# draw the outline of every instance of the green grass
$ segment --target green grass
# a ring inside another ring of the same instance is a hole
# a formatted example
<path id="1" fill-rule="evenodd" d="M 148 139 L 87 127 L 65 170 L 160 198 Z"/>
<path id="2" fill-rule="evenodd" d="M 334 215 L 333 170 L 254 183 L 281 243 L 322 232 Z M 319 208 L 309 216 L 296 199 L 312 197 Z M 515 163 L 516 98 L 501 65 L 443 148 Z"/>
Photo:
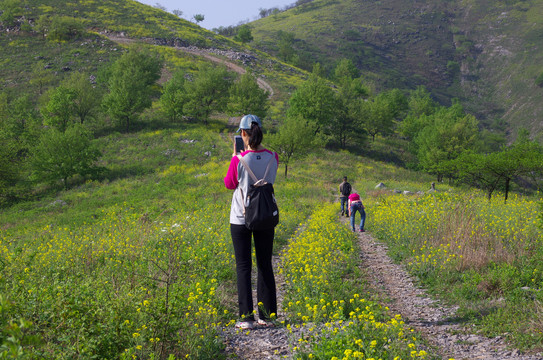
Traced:
<path id="1" fill-rule="evenodd" d="M 451 304 L 460 305 L 457 321 L 473 324 L 486 336 L 504 336 L 514 346 L 523 350 L 541 350 L 543 346 L 543 335 L 539 326 L 542 322 L 540 305 L 541 297 L 540 290 L 543 285 L 543 253 L 541 249 L 542 230 L 540 218 L 540 198 L 513 196 L 505 205 L 500 197 L 489 202 L 482 193 L 447 192 L 442 189 L 439 193 L 410 197 L 399 195 L 377 193 L 369 198 L 367 210 L 370 214 L 368 228 L 389 246 L 389 253 L 396 261 L 406 264 L 409 269 L 431 291 Z"/>
<path id="2" fill-rule="evenodd" d="M 109 133 L 96 139 L 103 151 L 102 165 L 108 169 L 102 179 L 76 184 L 69 191 L 45 192 L 35 201 L 19 203 L 0 212 L 0 287 L 3 297 L 11 303 L 0 315 L 6 322 L 27 319 L 34 323 L 24 333 L 40 337 L 41 343 L 23 347 L 27 354 L 49 358 L 132 357 L 158 357 L 220 358 L 223 344 L 215 338 L 222 327 L 231 325 L 236 313 L 234 260 L 228 232 L 228 219 L 231 191 L 224 189 L 223 180 L 230 158 L 231 136 L 225 120 L 211 120 L 207 126 L 194 123 L 180 124 L 158 129 L 151 112 L 134 133 Z M 421 196 L 409 197 L 375 189 L 376 184 L 383 181 L 390 190 L 428 191 L 432 177 L 350 152 L 321 149 L 289 166 L 289 177 L 285 180 L 281 167 L 275 187 L 282 219 L 276 230 L 276 251 L 285 259 L 283 271 L 293 285 L 287 292 L 286 314 L 279 314 L 294 327 L 310 321 L 328 323 L 334 314 L 348 325 L 352 308 L 336 303 L 371 299 L 357 269 L 357 248 L 350 233 L 336 220 L 338 185 L 345 174 L 368 207 L 368 229 L 389 243 L 391 257 L 406 263 L 436 293 L 461 306 L 460 316 L 489 335 L 509 333 L 511 342 L 522 348 L 537 348 L 540 343 L 536 320 L 522 314 L 541 314 L 537 306 L 538 292 L 519 290 L 523 285 L 537 290 L 542 278 L 540 252 L 534 242 L 540 235 L 535 218 L 527 216 L 538 206 L 521 198 L 511 198 L 508 208 L 462 195 L 457 189 L 450 200 L 443 192 L 449 187 L 439 184 L 442 213 L 422 218 L 431 202 Z M 381 345 L 372 345 L 373 327 L 368 315 L 397 332 L 405 325 L 372 299 L 369 313 L 356 313 L 356 327 L 330 325 L 313 334 L 312 340 L 296 349 L 302 357 L 358 350 L 348 345 L 367 334 L 366 350 L 382 351 Z M 458 237 L 451 226 L 471 218 L 450 211 L 463 207 L 477 214 L 478 223 L 495 224 L 478 238 L 510 246 L 509 257 L 497 250 L 486 257 L 447 260 L 442 249 L 450 250 L 441 239 L 445 234 L 469 249 L 485 241 L 470 244 L 470 237 Z M 325 266 L 324 257 L 292 252 L 296 243 L 302 251 L 327 242 L 323 239 L 333 240 L 323 253 L 346 257 L 325 269 L 297 272 L 295 262 L 304 259 Z M 380 139 L 360 151 L 379 158 L 391 155 L 391 142 Z M 397 337 L 396 355 L 413 348 Z M 443 268 L 421 260 L 423 254 L 440 260 Z M 415 345 L 418 357 L 431 356 L 420 352 L 418 341 Z M 326 282 L 320 285 L 315 280 L 326 274 Z M 494 221 L 509 218 L 505 227 Z M 421 249 L 423 240 L 433 244 Z M 512 237 L 518 241 L 503 241 Z"/>

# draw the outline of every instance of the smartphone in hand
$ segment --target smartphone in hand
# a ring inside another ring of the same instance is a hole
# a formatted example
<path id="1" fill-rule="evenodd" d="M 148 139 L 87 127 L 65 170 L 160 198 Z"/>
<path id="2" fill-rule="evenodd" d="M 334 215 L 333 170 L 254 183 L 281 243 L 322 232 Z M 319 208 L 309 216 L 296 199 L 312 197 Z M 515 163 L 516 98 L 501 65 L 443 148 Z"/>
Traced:
<path id="1" fill-rule="evenodd" d="M 244 151 L 244 149 L 245 151 L 244 146 L 245 148 L 243 140 L 241 136 L 237 135 L 234 139 L 235 141 L 235 145 L 236 153 L 240 153 Z"/>

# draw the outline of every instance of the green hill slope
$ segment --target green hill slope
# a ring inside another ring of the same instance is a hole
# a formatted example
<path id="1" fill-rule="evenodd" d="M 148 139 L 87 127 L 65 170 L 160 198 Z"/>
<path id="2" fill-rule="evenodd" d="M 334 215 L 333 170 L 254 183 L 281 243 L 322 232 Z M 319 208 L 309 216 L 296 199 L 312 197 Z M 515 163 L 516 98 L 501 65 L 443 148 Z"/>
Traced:
<path id="1" fill-rule="evenodd" d="M 396 0 L 371 1 L 337 0 L 317 0 L 251 23 L 256 44 L 260 48 L 280 56 L 288 55 L 288 45 L 298 54 L 289 60 L 305 65 L 309 60 L 322 62 L 329 70 L 339 58 L 350 58 L 369 80 L 373 81 L 377 88 L 413 88 L 418 85 L 426 85 L 440 102 L 447 103 L 453 98 L 459 98 L 467 109 L 475 113 L 485 126 L 491 126 L 495 120 L 505 120 L 513 131 L 521 127 L 529 128 L 534 134 L 542 132 L 541 123 L 536 119 L 541 118 L 543 90 L 535 85 L 535 79 L 543 70 L 540 59 L 543 55 L 543 23 L 540 18 L 543 13 L 543 1 L 538 0 L 517 2 L 503 1 L 418 1 L 408 2 Z M 284 42 L 284 33 L 290 33 L 294 41 Z"/>
<path id="2" fill-rule="evenodd" d="M 21 94 L 30 94 L 35 103 L 38 97 L 48 89 L 56 86 L 72 72 L 84 72 L 96 75 L 100 68 L 118 58 L 128 44 L 152 45 L 165 56 L 166 62 L 165 74 L 166 80 L 169 70 L 182 69 L 187 72 L 195 71 L 199 63 L 235 63 L 241 65 L 239 72 L 248 69 L 267 78 L 267 82 L 273 84 L 274 99 L 284 101 L 283 89 L 290 91 L 289 87 L 298 82 L 302 72 L 252 48 L 240 44 L 159 9 L 130 0 L 102 1 L 87 0 L 67 2 L 51 0 L 47 1 L 26 0 L 15 7 L 12 12 L 12 20 L 0 20 L 0 45 L 2 49 L 0 56 L 0 91 L 6 91 L 14 97 Z M 7 14 L 6 5 L 2 3 L 0 10 Z"/>

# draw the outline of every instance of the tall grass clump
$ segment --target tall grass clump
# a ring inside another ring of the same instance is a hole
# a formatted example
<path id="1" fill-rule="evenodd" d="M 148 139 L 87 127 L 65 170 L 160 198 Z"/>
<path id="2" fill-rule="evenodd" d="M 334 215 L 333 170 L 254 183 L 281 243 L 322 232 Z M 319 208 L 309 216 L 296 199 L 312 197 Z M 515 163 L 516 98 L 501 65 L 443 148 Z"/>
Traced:
<path id="1" fill-rule="evenodd" d="M 430 355 L 425 351 L 420 349 L 420 342 L 404 324 L 400 315 L 389 317 L 387 309 L 360 295 L 364 290 L 358 266 L 358 251 L 355 240 L 350 231 L 338 221 L 336 204 L 327 204 L 314 211 L 308 221 L 300 226 L 299 232 L 282 252 L 283 260 L 281 270 L 287 285 L 284 310 L 289 320 L 288 328 L 294 339 L 295 358 L 300 359 L 375 359 L 426 358 Z"/>
<path id="2" fill-rule="evenodd" d="M 543 298 L 540 291 L 543 286 L 543 250 L 541 246 L 543 230 L 538 224 L 539 208 L 536 200 L 515 195 L 505 203 L 497 200 L 489 202 L 482 194 L 476 193 L 459 194 L 442 192 L 410 197 L 382 192 L 368 200 L 369 227 L 378 237 L 390 246 L 390 253 L 396 260 L 404 262 L 413 274 L 417 275 L 421 281 L 452 301 L 461 305 L 460 315 L 477 323 L 487 335 L 506 334 L 520 349 L 543 345 L 543 335 L 540 329 L 530 325 L 534 321 L 538 323 L 542 321 L 538 305 Z"/>

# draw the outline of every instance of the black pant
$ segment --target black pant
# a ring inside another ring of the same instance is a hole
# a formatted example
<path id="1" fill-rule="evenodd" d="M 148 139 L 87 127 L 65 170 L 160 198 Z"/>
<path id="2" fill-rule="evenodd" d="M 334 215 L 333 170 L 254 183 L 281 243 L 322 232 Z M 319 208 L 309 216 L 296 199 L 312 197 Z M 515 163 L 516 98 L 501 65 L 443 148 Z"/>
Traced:
<path id="1" fill-rule="evenodd" d="M 254 238 L 257 266 L 258 271 L 257 284 L 257 301 L 263 303 L 263 306 L 258 308 L 259 316 L 260 319 L 268 319 L 272 313 L 277 314 L 276 288 L 272 263 L 272 257 L 274 234 L 274 229 L 267 230 L 253 231 L 246 228 L 245 225 L 239 225 L 231 224 L 231 234 L 234 247 L 236 262 L 239 314 L 242 319 L 249 320 L 254 320 L 253 311 L 254 307 L 252 295 L 251 277 L 252 263 L 251 251 L 252 249 L 252 235 Z"/>

